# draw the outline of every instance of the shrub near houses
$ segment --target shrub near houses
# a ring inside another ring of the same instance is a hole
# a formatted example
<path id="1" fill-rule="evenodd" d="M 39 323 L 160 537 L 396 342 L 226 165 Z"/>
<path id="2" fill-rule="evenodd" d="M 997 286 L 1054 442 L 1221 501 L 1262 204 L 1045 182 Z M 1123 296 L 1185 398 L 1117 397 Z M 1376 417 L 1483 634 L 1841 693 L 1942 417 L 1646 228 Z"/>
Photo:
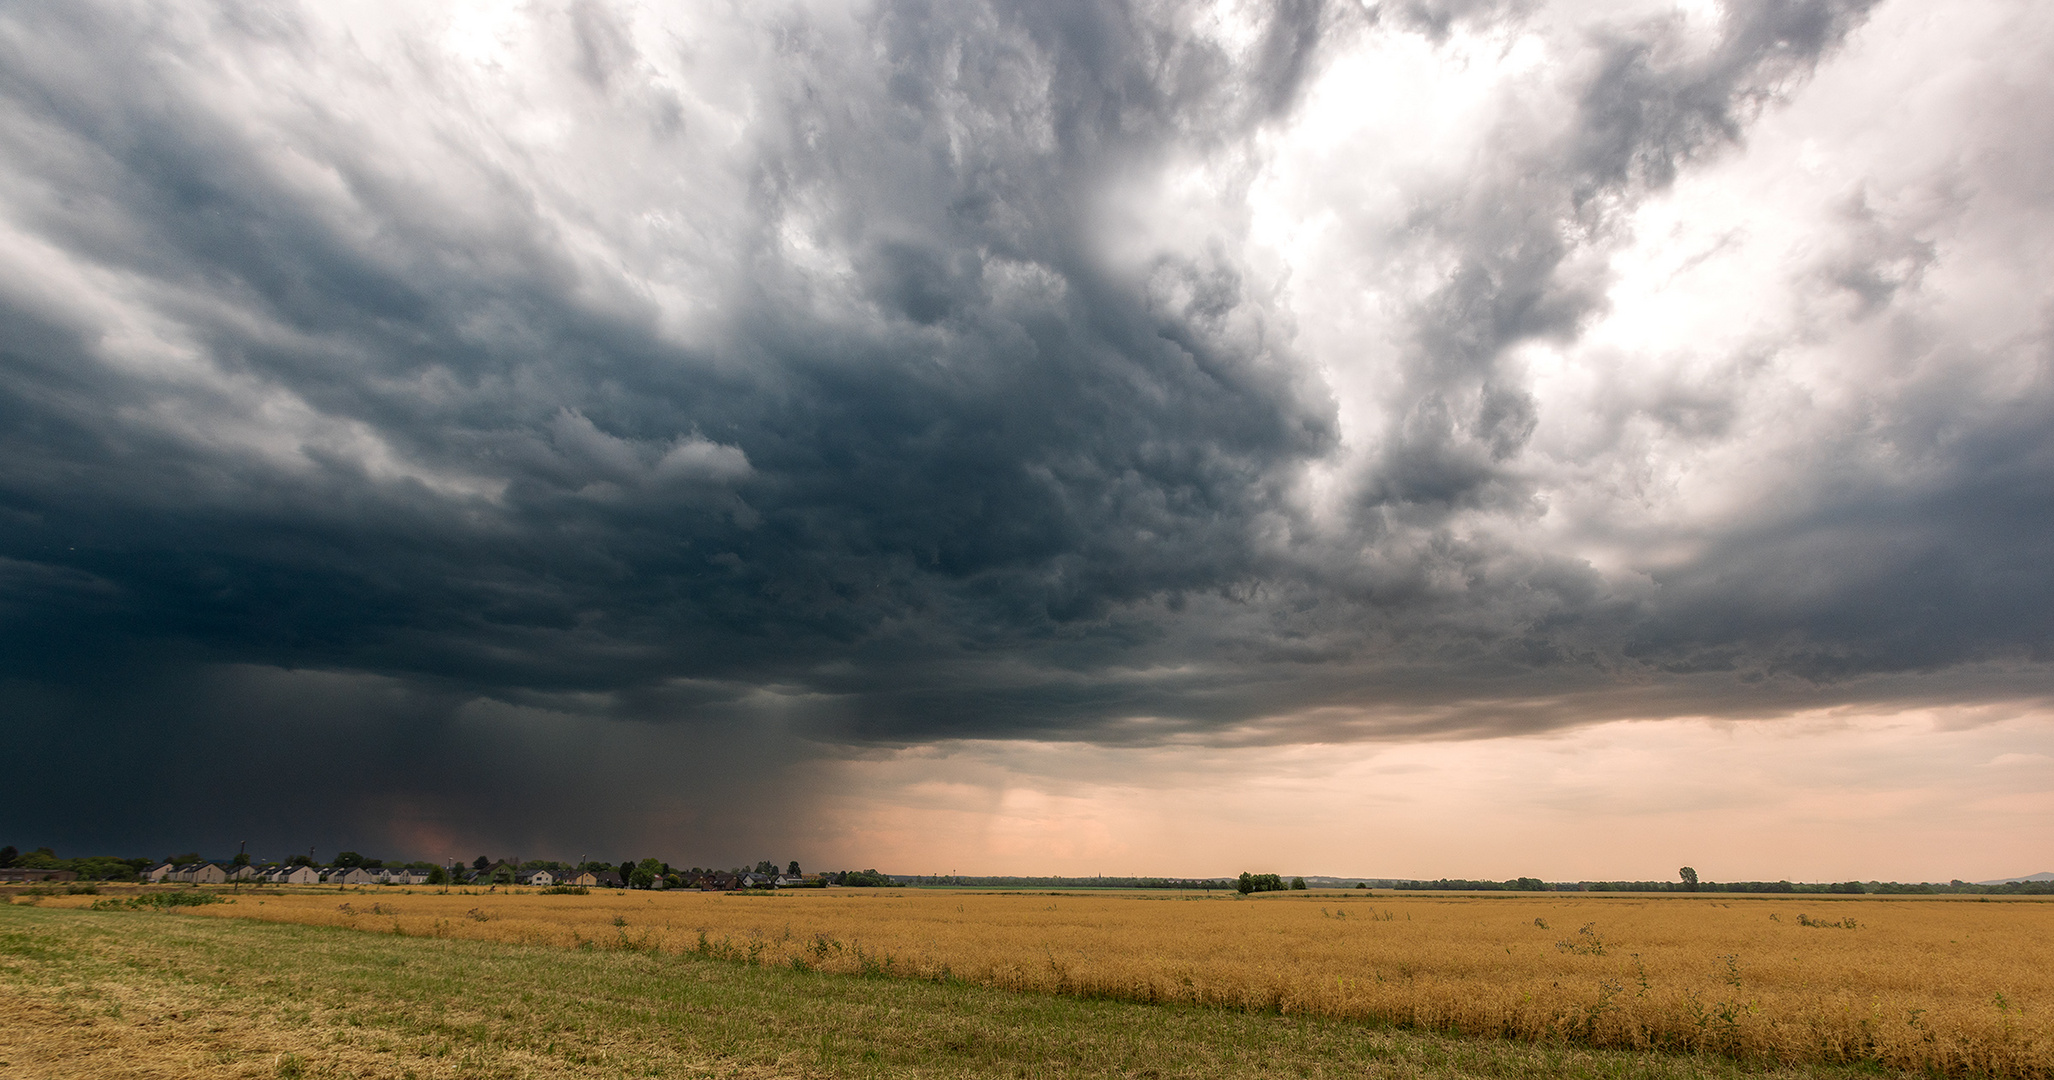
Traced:
<path id="1" fill-rule="evenodd" d="M 93 856 L 68 859 L 59 857 L 51 848 L 43 847 L 24 853 L 12 845 L 0 847 L 0 882 L 55 881 L 81 880 L 96 881 L 135 881 L 153 863 L 146 859 L 126 859 L 109 856 Z"/>

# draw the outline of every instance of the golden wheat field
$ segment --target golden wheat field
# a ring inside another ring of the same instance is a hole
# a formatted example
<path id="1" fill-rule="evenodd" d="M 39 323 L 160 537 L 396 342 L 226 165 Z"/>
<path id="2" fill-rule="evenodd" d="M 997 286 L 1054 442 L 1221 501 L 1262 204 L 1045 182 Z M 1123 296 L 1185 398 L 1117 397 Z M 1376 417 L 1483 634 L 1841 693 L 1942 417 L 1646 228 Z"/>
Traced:
<path id="1" fill-rule="evenodd" d="M 1602 1046 L 1712 1051 L 1778 1062 L 1860 1062 L 1962 1075 L 2054 1077 L 2054 903 L 2030 901 L 1551 895 L 1290 894 L 1088 893 L 1033 894 L 935 890 L 827 890 L 758 895 L 606 891 L 585 895 L 376 890 L 359 892 L 245 893 L 228 903 L 189 909 L 194 915 L 342 926 L 362 931 L 588 948 L 698 953 L 759 964 L 918 978 L 951 978 L 1017 990 L 1260 1009 Z"/>

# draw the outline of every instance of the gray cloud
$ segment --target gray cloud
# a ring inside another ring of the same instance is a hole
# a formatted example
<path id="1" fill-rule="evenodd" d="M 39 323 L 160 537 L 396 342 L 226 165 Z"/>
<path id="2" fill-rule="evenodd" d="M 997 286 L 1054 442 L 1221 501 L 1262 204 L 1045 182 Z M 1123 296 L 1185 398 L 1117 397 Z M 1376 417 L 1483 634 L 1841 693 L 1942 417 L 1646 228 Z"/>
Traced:
<path id="1" fill-rule="evenodd" d="M 498 63 L 465 69 L 421 28 L 339 30 L 310 15 L 95 5 L 14 8 L 0 15 L 0 255 L 0 596 L 14 733 L 56 775 L 99 768 L 137 794 L 70 828 L 82 840 L 135 835 L 136 817 L 173 812 L 182 770 L 240 772 L 284 803 L 276 844 L 353 820 L 337 844 L 658 842 L 637 791 L 675 791 L 657 819 L 734 859 L 805 831 L 806 800 L 773 822 L 722 816 L 730 779 L 866 746 L 963 735 L 1129 742 L 1485 735 L 1659 711 L 1750 713 L 1787 704 L 2039 691 L 2048 655 L 2046 381 L 2002 400 L 1952 375 L 1998 362 L 1919 304 L 1953 218 L 1845 199 L 1838 248 L 1816 254 L 1790 288 L 1848 310 L 1813 327 L 1892 325 L 1903 365 L 1939 355 L 1847 427 L 1821 421 L 1781 503 L 1690 538 L 1691 557 L 1615 572 L 1539 529 L 1552 498 L 1646 450 L 1635 431 L 1707 446 L 1745 437 L 1752 353 L 1692 377 L 1619 382 L 1585 401 L 1602 435 L 1575 456 L 1534 449 L 1548 417 L 1519 349 L 1576 345 L 1607 299 L 1634 208 L 1725 156 L 1864 24 L 1869 2 L 1732 3 L 1707 41 L 1675 18 L 1554 29 L 1566 119 L 1503 136 L 1450 187 L 1409 193 L 1402 235 L 1364 230 L 1361 259 L 1439 268 L 1360 362 L 1374 366 L 1374 437 L 1352 431 L 1332 360 L 1314 355 L 1241 210 L 1169 240 L 1137 224 L 1163 174 L 1203 163 L 1216 209 L 1247 204 L 1265 139 L 1288 125 L 1335 52 L 1394 34 L 1522 33 L 1546 21 L 1536 5 L 1413 5 L 1371 18 L 1314 3 L 1267 5 L 1244 26 L 1195 5 L 889 3 L 862 17 L 773 8 L 748 23 L 665 28 L 584 0 L 528 18 Z M 465 822 L 449 800 L 411 794 L 404 821 L 368 809 L 415 790 L 409 770 L 602 796 L 503 801 Z M 59 830 L 54 791 L 15 789 L 8 818 Z M 302 768 L 384 777 L 345 794 L 299 794 Z M 1307 476 L 1338 475 L 1339 517 L 1307 505 Z M 198 808 L 210 836 L 244 827 L 239 801 Z M 1651 535 L 1615 514 L 1588 531 L 1627 548 Z M 2009 348 L 2047 361 L 2045 325 Z"/>

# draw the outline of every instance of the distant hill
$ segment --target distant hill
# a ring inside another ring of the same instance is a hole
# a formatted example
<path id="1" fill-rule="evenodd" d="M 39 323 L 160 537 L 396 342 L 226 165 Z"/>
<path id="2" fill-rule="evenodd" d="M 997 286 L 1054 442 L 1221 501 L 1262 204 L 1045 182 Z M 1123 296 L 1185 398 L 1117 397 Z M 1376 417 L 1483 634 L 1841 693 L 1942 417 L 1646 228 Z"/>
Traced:
<path id="1" fill-rule="evenodd" d="M 2054 881 L 2054 872 L 2041 872 L 2030 875 L 1977 882 L 1982 885 L 1998 885 L 2019 882 L 2033 882 Z"/>

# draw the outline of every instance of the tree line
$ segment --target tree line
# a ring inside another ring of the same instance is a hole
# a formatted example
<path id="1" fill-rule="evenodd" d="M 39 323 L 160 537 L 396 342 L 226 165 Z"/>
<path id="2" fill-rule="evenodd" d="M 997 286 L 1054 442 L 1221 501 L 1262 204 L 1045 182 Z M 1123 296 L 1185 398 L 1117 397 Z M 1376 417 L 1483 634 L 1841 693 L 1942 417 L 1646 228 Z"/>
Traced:
<path id="1" fill-rule="evenodd" d="M 1694 868 L 1685 866 L 1674 881 L 1641 880 L 1549 882 L 1533 877 L 1493 880 L 1451 879 L 1361 879 L 1353 887 L 1424 891 L 1674 892 L 1922 895 L 2054 895 L 2054 881 L 2022 881 L 1987 885 L 1964 881 L 1904 883 L 1871 880 L 1822 883 L 1759 881 L 1716 882 L 1701 880 Z M 560 880 L 586 872 L 625 888 L 684 888 L 719 879 L 802 877 L 800 864 L 792 859 L 782 867 L 770 860 L 726 870 L 676 867 L 655 857 L 619 862 L 585 860 L 574 864 L 550 860 L 496 860 L 480 854 L 466 866 L 447 867 L 426 861 L 389 861 L 348 850 L 338 852 L 328 865 L 346 868 L 402 867 L 427 871 L 429 884 L 481 883 L 508 884 L 537 870 L 548 870 Z M 1193 879 L 1141 877 L 892 876 L 873 869 L 832 871 L 816 876 L 821 883 L 851 887 L 903 887 L 906 883 L 1020 888 L 1233 889 L 1242 894 L 1307 889 L 1305 878 L 1244 872 L 1236 879 Z M 0 848 L 0 868 L 69 870 L 85 881 L 134 881 L 161 863 L 188 864 L 206 861 L 198 852 L 174 853 L 158 859 L 106 856 L 61 857 L 47 845 L 24 852 L 9 844 Z M 318 866 L 310 853 L 259 866 Z M 252 864 L 246 853 L 218 862 L 229 868 Z M 489 882 L 477 877 L 492 868 Z"/>

